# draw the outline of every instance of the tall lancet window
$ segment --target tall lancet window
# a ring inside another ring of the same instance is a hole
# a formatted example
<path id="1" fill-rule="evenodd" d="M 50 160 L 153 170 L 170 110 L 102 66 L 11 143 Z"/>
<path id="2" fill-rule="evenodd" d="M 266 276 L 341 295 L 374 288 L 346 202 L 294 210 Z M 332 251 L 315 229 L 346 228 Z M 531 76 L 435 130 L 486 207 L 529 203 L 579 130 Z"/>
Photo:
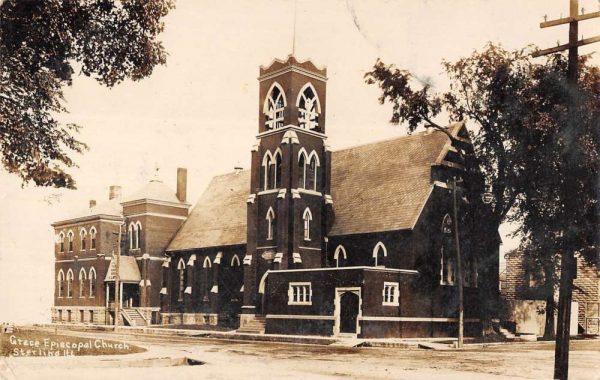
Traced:
<path id="1" fill-rule="evenodd" d="M 269 208 L 269 209 L 266 216 L 267 224 L 267 240 L 273 240 L 273 235 L 275 214 L 274 213 L 273 208 Z"/>
<path id="2" fill-rule="evenodd" d="M 318 119 L 319 115 L 319 103 L 314 89 L 311 84 L 306 84 L 299 96 L 297 104 L 299 111 L 299 127 L 302 128 L 311 130 L 320 128 Z"/>
<path id="3" fill-rule="evenodd" d="M 282 158 L 281 151 L 278 150 L 275 154 L 274 159 L 275 167 L 275 171 L 274 188 L 281 188 L 281 184 L 282 170 L 281 172 Z"/>
<path id="4" fill-rule="evenodd" d="M 286 103 L 285 100 L 285 96 L 280 86 L 276 82 L 272 87 L 271 91 L 265 102 L 263 111 L 266 116 L 265 125 L 266 129 L 274 129 L 283 127 L 284 121 L 284 111 Z"/>
<path id="5" fill-rule="evenodd" d="M 303 214 L 304 228 L 304 240 L 310 240 L 310 223 L 312 219 L 312 214 L 309 208 L 307 207 L 304 212 Z"/>

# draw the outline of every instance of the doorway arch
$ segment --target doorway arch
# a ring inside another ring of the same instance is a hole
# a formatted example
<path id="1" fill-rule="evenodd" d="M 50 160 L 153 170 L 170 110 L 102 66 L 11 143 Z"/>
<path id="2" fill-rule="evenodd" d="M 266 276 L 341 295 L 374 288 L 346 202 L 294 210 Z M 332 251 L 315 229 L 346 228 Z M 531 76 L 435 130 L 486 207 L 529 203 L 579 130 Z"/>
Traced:
<path id="1" fill-rule="evenodd" d="M 352 288 L 336 288 L 335 301 L 335 314 L 334 335 L 353 335 L 355 336 L 361 333 L 360 321 L 362 317 L 362 304 L 361 289 L 358 287 Z"/>

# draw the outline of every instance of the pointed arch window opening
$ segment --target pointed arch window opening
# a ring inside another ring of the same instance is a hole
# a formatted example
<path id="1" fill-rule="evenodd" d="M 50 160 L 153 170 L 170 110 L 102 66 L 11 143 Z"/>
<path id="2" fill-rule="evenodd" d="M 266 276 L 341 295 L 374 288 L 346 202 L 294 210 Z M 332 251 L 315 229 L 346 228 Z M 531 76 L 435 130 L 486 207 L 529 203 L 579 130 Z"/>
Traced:
<path id="1" fill-rule="evenodd" d="M 95 297 L 96 289 L 96 282 L 97 278 L 95 268 L 91 266 L 88 277 L 89 283 L 89 297 L 91 298 Z"/>
<path id="2" fill-rule="evenodd" d="M 96 248 L 96 230 L 93 226 L 90 230 L 90 250 L 95 250 Z"/>
<path id="3" fill-rule="evenodd" d="M 63 232 L 60 232 L 58 237 L 59 239 L 59 252 L 64 253 L 65 249 L 65 236 Z"/>
<path id="4" fill-rule="evenodd" d="M 80 270 L 79 277 L 79 297 L 82 298 L 85 296 L 85 283 L 87 279 L 87 276 L 85 271 L 83 268 Z"/>
<path id="5" fill-rule="evenodd" d="M 336 267 L 346 266 L 345 265 L 347 258 L 347 254 L 345 249 L 342 245 L 338 245 L 334 253 L 334 259 L 336 263 Z"/>
<path id="6" fill-rule="evenodd" d="M 441 229 L 442 234 L 440 252 L 440 285 L 448 285 L 452 286 L 455 285 L 456 273 L 455 257 L 454 257 L 452 233 L 453 225 L 453 221 L 449 214 L 445 214 L 442 220 Z"/>
<path id="7" fill-rule="evenodd" d="M 85 251 L 87 247 L 86 246 L 87 231 L 83 228 L 80 231 L 80 249 L 83 251 Z"/>
<path id="8" fill-rule="evenodd" d="M 64 288 L 65 276 L 63 270 L 61 269 L 58 274 L 57 278 L 58 286 L 58 297 L 61 298 L 64 296 Z"/>
<path id="9" fill-rule="evenodd" d="M 312 214 L 309 208 L 307 207 L 304 212 L 303 214 L 304 228 L 304 240 L 306 241 L 310 241 L 310 225 L 312 218 Z"/>
<path id="10" fill-rule="evenodd" d="M 319 123 L 318 100 L 312 86 L 307 86 L 304 90 L 300 95 L 298 104 L 299 110 L 299 127 L 310 130 L 319 129 Z"/>
<path id="11" fill-rule="evenodd" d="M 70 270 L 67 273 L 66 279 L 67 285 L 67 298 L 72 298 L 73 293 L 73 274 L 72 270 L 68 269 Z"/>
<path id="12" fill-rule="evenodd" d="M 267 100 L 265 112 L 266 116 L 265 126 L 267 130 L 282 128 L 284 125 L 285 105 L 285 98 L 283 93 L 278 86 L 274 86 Z"/>
<path id="13" fill-rule="evenodd" d="M 73 247 L 74 233 L 71 231 L 69 231 L 67 235 L 68 241 L 68 250 L 69 252 L 73 252 Z"/>
<path id="14" fill-rule="evenodd" d="M 269 209 L 266 216 L 267 224 L 267 240 L 273 240 L 274 236 L 273 229 L 274 231 L 274 222 L 275 216 L 274 212 L 272 208 L 269 208 Z"/>
<path id="15" fill-rule="evenodd" d="M 373 255 L 374 261 L 376 267 L 379 266 L 385 267 L 385 259 L 387 256 L 387 250 L 385 246 L 382 242 L 378 242 L 375 246 L 373 251 Z"/>
<path id="16" fill-rule="evenodd" d="M 178 297 L 178 301 L 181 302 L 183 301 L 183 296 L 185 289 L 186 271 L 186 267 L 185 262 L 181 259 L 180 259 L 177 266 L 179 277 Z"/>
<path id="17" fill-rule="evenodd" d="M 312 151 L 310 155 L 307 155 L 305 150 L 301 149 L 299 153 L 298 161 L 299 169 L 299 180 L 298 187 L 304 189 L 308 190 L 317 191 L 317 182 L 318 168 L 320 164 L 318 157 L 315 151 Z"/>

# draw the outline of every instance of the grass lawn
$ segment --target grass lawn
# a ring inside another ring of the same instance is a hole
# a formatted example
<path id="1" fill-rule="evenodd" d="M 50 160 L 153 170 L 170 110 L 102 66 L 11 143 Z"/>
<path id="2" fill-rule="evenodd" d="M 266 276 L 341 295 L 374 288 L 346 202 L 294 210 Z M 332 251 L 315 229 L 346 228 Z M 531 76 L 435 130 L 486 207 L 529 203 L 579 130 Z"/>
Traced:
<path id="1" fill-rule="evenodd" d="M 98 338 L 86 338 L 67 335 L 56 334 L 51 332 L 15 328 L 14 333 L 6 333 L 0 334 L 0 356 L 11 356 L 15 357 L 30 356 L 73 356 L 96 355 L 118 355 L 144 352 L 146 349 L 123 342 Z"/>

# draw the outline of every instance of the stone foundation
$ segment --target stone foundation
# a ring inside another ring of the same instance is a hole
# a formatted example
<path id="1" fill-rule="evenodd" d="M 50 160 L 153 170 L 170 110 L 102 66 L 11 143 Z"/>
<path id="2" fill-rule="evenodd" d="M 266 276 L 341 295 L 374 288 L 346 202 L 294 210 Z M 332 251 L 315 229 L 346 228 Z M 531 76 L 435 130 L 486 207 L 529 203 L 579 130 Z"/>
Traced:
<path id="1" fill-rule="evenodd" d="M 51 317 L 52 323 L 63 323 L 86 324 L 109 324 L 112 322 L 107 319 L 106 307 L 97 307 L 89 306 L 85 307 L 67 306 L 61 307 L 51 307 Z"/>
<path id="2" fill-rule="evenodd" d="M 218 325 L 218 314 L 212 313 L 161 313 L 161 324 L 166 325 Z"/>

